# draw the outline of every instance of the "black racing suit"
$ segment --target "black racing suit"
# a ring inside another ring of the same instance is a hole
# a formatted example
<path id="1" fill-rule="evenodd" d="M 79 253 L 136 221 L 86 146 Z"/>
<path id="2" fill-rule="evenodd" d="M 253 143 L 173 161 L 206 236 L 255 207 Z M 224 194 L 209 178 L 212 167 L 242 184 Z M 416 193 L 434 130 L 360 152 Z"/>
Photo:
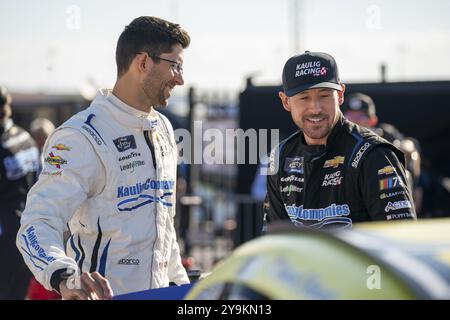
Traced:
<path id="1" fill-rule="evenodd" d="M 272 152 L 269 161 L 268 189 L 265 206 L 265 223 L 283 219 L 291 219 L 295 225 L 321 229 L 332 227 L 351 227 L 353 222 L 380 220 L 415 219 L 416 215 L 412 197 L 406 183 L 403 153 L 388 142 L 374 133 L 347 120 L 341 115 L 327 140 L 327 145 L 310 146 L 305 143 L 303 133 L 299 131 L 280 143 Z"/>
<path id="2" fill-rule="evenodd" d="M 20 226 L 20 215 L 25 206 L 26 198 L 28 191 L 36 179 L 36 175 L 39 164 L 39 152 L 34 141 L 28 132 L 17 126 L 9 118 L 6 122 L 4 127 L 0 127 L 0 205 L 0 259 L 1 263 L 0 282 L 0 300 L 7 299 L 24 299 L 31 275 L 25 264 L 17 248 L 15 242 L 16 236 Z"/>

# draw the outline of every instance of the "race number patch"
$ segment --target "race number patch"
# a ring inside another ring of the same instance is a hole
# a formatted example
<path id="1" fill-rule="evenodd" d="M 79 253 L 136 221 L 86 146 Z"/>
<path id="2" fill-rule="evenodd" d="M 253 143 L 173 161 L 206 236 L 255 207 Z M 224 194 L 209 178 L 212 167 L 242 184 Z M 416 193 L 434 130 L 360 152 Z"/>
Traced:
<path id="1" fill-rule="evenodd" d="M 391 177 L 383 179 L 382 178 L 379 182 L 379 185 L 380 191 L 385 190 L 392 189 L 398 187 L 403 187 L 404 185 L 402 181 L 399 176 L 393 176 L 395 177 Z"/>

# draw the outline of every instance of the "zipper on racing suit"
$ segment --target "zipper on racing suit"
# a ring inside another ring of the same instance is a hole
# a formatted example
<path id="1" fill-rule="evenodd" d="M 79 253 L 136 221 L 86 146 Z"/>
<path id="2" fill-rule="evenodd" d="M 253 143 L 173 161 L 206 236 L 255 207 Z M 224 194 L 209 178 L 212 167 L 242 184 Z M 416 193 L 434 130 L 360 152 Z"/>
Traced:
<path id="1" fill-rule="evenodd" d="M 326 152 L 324 152 L 316 156 L 314 156 L 310 159 L 304 161 L 304 176 L 303 193 L 302 198 L 304 207 L 311 204 L 309 203 L 311 202 L 307 202 L 306 196 L 307 192 L 306 194 L 307 181 L 309 181 L 311 177 L 318 169 L 317 165 L 316 165 L 318 160 L 325 156 Z M 312 193 L 311 196 L 316 196 L 316 194 Z"/>
<path id="2" fill-rule="evenodd" d="M 144 133 L 144 137 L 146 142 L 150 149 L 152 157 L 154 169 L 156 170 L 156 160 L 154 147 L 153 142 L 151 136 L 151 134 L 149 130 L 145 130 Z"/>

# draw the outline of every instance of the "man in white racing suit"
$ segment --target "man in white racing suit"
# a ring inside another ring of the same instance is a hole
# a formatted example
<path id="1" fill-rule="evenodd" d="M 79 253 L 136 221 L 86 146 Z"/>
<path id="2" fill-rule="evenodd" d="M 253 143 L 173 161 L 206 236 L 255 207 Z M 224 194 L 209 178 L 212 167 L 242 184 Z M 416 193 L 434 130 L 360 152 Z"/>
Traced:
<path id="1" fill-rule="evenodd" d="M 44 166 L 38 181 L 29 193 L 17 238 L 17 246 L 37 280 L 47 288 L 59 291 L 65 299 L 108 299 L 115 295 L 168 286 L 170 281 L 179 285 L 190 282 L 182 265 L 174 227 L 177 150 L 172 127 L 167 119 L 153 108 L 157 106 L 167 106 L 172 89 L 184 83 L 182 75 L 183 49 L 189 45 L 189 35 L 176 24 L 154 17 L 138 17 L 126 27 L 119 39 L 116 52 L 118 79 L 113 90 L 100 90 L 89 108 L 77 114 L 63 124 L 49 137 L 44 147 Z M 73 278 L 73 273 L 82 275 L 76 282 L 63 281 Z M 70 231 L 70 237 L 64 245 L 63 236 L 64 231 Z"/>

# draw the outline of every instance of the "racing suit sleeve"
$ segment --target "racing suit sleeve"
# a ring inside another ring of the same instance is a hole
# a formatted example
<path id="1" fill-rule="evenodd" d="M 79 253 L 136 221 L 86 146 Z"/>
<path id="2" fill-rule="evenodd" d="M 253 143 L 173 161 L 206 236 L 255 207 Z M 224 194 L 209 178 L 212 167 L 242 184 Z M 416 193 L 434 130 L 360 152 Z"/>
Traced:
<path id="1" fill-rule="evenodd" d="M 382 147 L 378 147 L 367 154 L 358 177 L 359 190 L 361 190 L 361 195 L 369 215 L 372 220 L 416 219 L 416 214 L 411 191 L 408 186 L 405 170 L 403 166 L 393 151 L 388 148 Z"/>
<path id="2" fill-rule="evenodd" d="M 63 242 L 63 232 L 67 230 L 67 224 L 75 212 L 88 197 L 98 193 L 103 189 L 105 182 L 105 170 L 93 147 L 82 133 L 70 128 L 63 128 L 55 131 L 46 142 L 43 153 L 43 169 L 36 184 L 31 189 L 27 197 L 26 207 L 21 218 L 21 226 L 17 234 L 16 243 L 19 250 L 23 256 L 25 262 L 36 278 L 46 289 L 52 290 L 51 279 L 54 272 L 63 269 L 70 269 L 78 272 L 78 267 L 76 261 L 65 254 L 65 246 Z"/>
<path id="3" fill-rule="evenodd" d="M 185 284 L 190 282 L 187 274 L 186 270 L 182 264 L 179 246 L 178 244 L 174 226 L 171 224 L 172 231 L 174 236 L 173 236 L 169 263 L 168 270 L 169 282 L 173 282 L 179 285 Z"/>

